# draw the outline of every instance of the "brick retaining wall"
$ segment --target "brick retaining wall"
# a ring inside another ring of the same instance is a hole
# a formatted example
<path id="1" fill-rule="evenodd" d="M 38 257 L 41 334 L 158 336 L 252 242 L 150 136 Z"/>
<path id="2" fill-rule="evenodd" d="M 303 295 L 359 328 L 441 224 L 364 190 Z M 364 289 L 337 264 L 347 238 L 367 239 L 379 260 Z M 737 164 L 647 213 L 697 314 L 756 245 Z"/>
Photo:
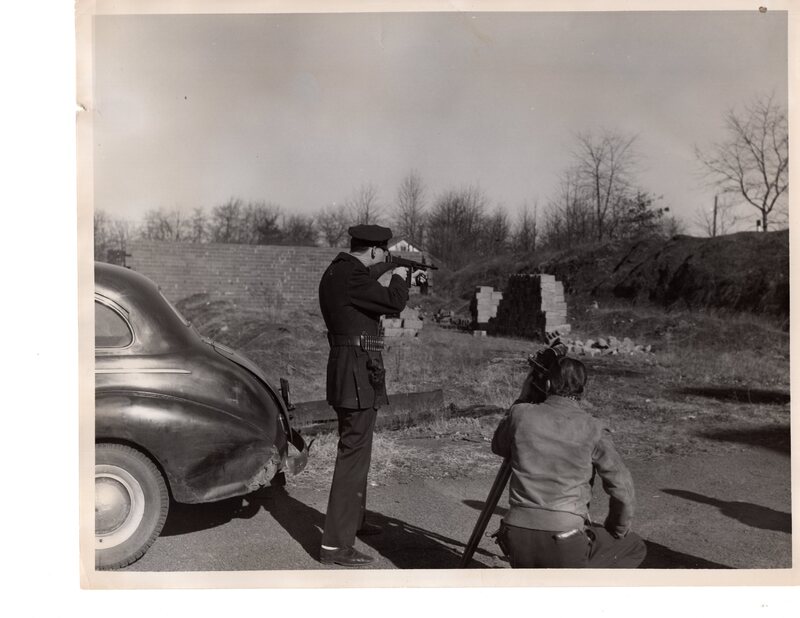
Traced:
<path id="1" fill-rule="evenodd" d="M 160 287 L 166 297 L 175 302 L 196 294 L 207 294 L 211 300 L 229 300 L 239 307 L 250 310 L 279 310 L 303 308 L 318 309 L 318 284 L 323 272 L 331 261 L 342 249 L 338 248 L 304 247 L 207 243 L 201 244 L 196 243 L 140 240 L 129 242 L 126 265 L 154 280 Z M 420 253 L 396 252 L 400 256 L 420 261 Z"/>

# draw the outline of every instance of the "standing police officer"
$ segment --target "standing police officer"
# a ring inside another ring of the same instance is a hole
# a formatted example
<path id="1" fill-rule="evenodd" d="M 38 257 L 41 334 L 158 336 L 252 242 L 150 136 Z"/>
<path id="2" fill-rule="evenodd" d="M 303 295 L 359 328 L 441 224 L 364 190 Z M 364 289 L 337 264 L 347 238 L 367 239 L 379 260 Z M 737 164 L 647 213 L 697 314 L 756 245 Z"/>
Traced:
<path id="1" fill-rule="evenodd" d="M 327 367 L 327 401 L 337 412 L 339 438 L 336 461 L 327 510 L 320 557 L 322 564 L 337 564 L 350 567 L 369 565 L 374 558 L 354 549 L 355 537 L 381 533 L 380 527 L 365 521 L 367 478 L 370 465 L 373 433 L 377 409 L 388 402 L 385 385 L 385 373 L 381 353 L 383 341 L 379 334 L 380 315 L 401 312 L 407 302 L 406 267 L 395 268 L 389 286 L 384 287 L 370 271 L 368 267 L 385 261 L 391 230 L 377 225 L 359 225 L 349 228 L 351 242 L 350 253 L 339 253 L 324 273 L 319 286 L 320 307 L 328 332 L 330 351 Z"/>

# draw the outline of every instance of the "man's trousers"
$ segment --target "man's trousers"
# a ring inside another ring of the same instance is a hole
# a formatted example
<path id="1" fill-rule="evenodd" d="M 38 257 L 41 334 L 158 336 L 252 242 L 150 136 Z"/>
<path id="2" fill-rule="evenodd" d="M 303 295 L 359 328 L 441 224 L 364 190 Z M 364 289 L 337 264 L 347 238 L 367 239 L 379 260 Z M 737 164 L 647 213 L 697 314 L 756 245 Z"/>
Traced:
<path id="1" fill-rule="evenodd" d="M 328 547 L 345 548 L 354 546 L 356 533 L 364 519 L 366 504 L 367 478 L 370 466 L 374 426 L 377 412 L 375 408 L 359 409 L 335 408 L 337 414 L 339 438 L 337 453 L 321 545 Z"/>
<path id="2" fill-rule="evenodd" d="M 566 537 L 559 532 L 528 529 L 503 523 L 501 530 L 501 541 L 513 568 L 637 568 L 646 557 L 646 547 L 644 541 L 636 534 L 630 531 L 625 537 L 617 539 L 601 526 L 593 525 Z"/>

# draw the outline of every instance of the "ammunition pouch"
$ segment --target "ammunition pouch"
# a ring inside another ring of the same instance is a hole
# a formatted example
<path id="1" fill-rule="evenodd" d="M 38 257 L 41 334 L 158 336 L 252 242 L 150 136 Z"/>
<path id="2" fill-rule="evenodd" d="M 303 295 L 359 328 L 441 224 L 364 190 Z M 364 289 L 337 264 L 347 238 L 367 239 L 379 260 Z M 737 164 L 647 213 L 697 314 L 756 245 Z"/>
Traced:
<path id="1" fill-rule="evenodd" d="M 368 351 L 381 352 L 384 348 L 384 339 L 382 336 L 370 335 L 363 333 L 359 336 L 360 340 L 360 346 L 362 350 Z"/>

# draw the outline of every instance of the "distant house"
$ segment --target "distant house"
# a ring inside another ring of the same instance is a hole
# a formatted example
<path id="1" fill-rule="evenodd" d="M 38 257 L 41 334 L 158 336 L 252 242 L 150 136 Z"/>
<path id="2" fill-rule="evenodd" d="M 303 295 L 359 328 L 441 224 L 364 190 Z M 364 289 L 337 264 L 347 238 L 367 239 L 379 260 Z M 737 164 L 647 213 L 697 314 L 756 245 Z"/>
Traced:
<path id="1" fill-rule="evenodd" d="M 391 239 L 390 240 L 388 246 L 389 251 L 406 252 L 414 252 L 419 253 L 422 251 L 416 247 L 412 245 L 403 237 L 396 237 Z"/>

